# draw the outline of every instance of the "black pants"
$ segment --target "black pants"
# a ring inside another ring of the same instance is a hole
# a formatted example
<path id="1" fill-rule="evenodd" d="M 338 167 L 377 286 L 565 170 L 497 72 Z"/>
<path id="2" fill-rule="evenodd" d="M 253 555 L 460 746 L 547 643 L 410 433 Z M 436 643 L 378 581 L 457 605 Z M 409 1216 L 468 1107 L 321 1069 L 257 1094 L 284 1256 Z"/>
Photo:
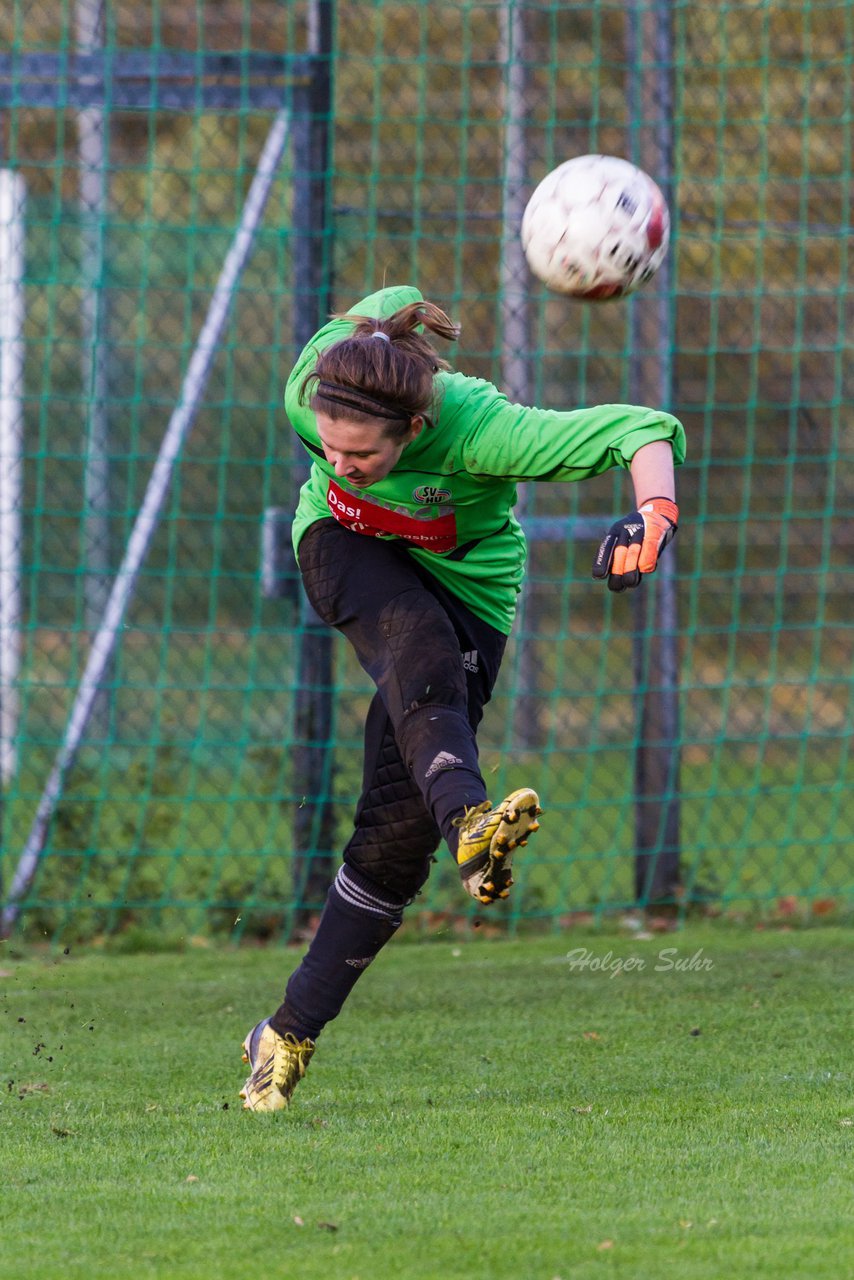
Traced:
<path id="1" fill-rule="evenodd" d="M 377 689 L 366 720 L 363 786 L 355 817 L 355 831 L 344 852 L 344 861 L 403 902 L 413 898 L 428 877 L 431 858 L 443 836 L 455 852 L 456 834 L 452 819 L 487 797 L 479 767 L 475 734 L 497 678 L 507 637 L 477 616 L 414 561 L 402 545 L 351 532 L 330 518 L 312 524 L 298 545 L 299 564 L 307 595 L 319 616 L 346 636 Z"/>

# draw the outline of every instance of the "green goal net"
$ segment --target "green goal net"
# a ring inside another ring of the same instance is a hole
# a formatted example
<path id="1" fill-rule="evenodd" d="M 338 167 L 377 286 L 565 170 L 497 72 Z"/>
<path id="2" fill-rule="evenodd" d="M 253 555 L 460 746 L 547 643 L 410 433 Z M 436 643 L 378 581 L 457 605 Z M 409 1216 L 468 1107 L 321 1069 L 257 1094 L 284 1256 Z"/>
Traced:
<path id="1" fill-rule="evenodd" d="M 547 810 L 498 925 L 562 927 L 587 916 L 663 902 L 730 912 L 844 914 L 854 897 L 852 618 L 851 233 L 854 4 L 812 0 L 604 3 L 316 3 L 57 0 L 9 0 L 0 16 L 0 719 L 2 888 L 7 923 L 31 938 L 90 938 L 142 928 L 165 936 L 284 937 L 311 922 L 352 821 L 369 685 L 343 645 L 317 628 L 298 593 L 282 546 L 303 469 L 281 405 L 284 380 L 301 343 L 331 308 L 343 309 L 385 282 L 413 282 L 464 325 L 454 364 L 547 407 L 648 401 L 674 411 L 687 426 L 690 458 L 680 474 L 680 537 L 640 601 L 611 596 L 589 579 L 597 531 L 628 507 L 622 472 L 581 485 L 529 485 L 520 507 L 530 535 L 530 573 L 517 628 L 482 733 L 482 765 L 495 795 L 531 781 Z M 634 300 L 595 306 L 546 295 L 519 259 L 518 216 L 534 184 L 562 159 L 591 151 L 628 156 L 654 174 L 670 200 L 674 233 L 667 266 Z M 441 856 L 409 919 L 427 935 L 469 916 L 450 858 Z"/>

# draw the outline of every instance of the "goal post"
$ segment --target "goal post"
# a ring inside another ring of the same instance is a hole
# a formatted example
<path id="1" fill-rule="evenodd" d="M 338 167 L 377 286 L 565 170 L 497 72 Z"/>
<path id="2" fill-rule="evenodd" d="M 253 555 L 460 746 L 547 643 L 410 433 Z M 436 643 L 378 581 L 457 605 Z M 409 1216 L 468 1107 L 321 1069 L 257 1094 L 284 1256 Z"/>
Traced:
<path id="1" fill-rule="evenodd" d="M 22 498 L 23 486 L 23 400 L 24 326 L 25 194 L 24 177 L 10 169 L 0 169 L 0 782 L 5 786 L 15 774 L 17 758 L 18 693 L 17 682 L 20 663 Z"/>
<path id="2" fill-rule="evenodd" d="M 33 880 L 67 771 L 74 762 L 105 673 L 116 646 L 122 623 L 170 486 L 173 472 L 198 410 L 234 296 L 247 261 L 289 137 L 290 113 L 283 108 L 274 119 L 263 149 L 233 239 L 208 307 L 206 317 L 186 372 L 177 405 L 173 410 L 119 569 L 116 575 L 70 713 L 63 739 L 44 788 L 28 838 L 17 867 L 2 914 L 2 934 L 7 937 L 17 919 L 19 903 Z"/>

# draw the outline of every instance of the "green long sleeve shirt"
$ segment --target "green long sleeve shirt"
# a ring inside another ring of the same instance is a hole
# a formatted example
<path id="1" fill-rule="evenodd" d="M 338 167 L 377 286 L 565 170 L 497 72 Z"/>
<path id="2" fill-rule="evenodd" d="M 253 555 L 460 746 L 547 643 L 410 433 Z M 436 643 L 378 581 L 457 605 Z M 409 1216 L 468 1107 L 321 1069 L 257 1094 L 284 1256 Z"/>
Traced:
<path id="1" fill-rule="evenodd" d="M 513 512 L 518 481 L 586 479 L 616 466 L 627 468 L 638 449 L 653 441 L 670 440 L 677 465 L 685 459 L 685 434 L 681 423 L 668 412 L 616 403 L 569 411 L 553 411 L 511 403 L 492 383 L 453 371 L 436 374 L 436 399 L 429 424 L 406 446 L 391 473 L 365 490 L 349 486 L 325 460 L 313 412 L 298 400 L 299 387 L 321 350 L 348 335 L 354 326 L 348 320 L 333 320 L 320 330 L 302 352 L 286 384 L 285 403 L 289 421 L 312 458 L 311 475 L 301 491 L 293 527 L 294 549 L 311 523 L 331 516 L 356 533 L 400 541 L 411 555 L 476 614 L 506 634 L 511 629 L 526 558 L 525 536 Z M 377 291 L 351 308 L 354 314 L 382 317 L 423 296 L 414 287 L 400 286 Z"/>

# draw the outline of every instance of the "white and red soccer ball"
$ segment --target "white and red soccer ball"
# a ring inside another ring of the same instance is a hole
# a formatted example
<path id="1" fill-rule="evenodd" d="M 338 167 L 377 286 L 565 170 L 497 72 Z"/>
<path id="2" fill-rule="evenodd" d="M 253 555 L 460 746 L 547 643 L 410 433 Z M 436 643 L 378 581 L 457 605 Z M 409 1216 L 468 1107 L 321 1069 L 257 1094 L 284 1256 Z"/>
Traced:
<path id="1" fill-rule="evenodd" d="M 665 258 L 669 244 L 670 220 L 666 203 L 658 186 L 647 173 L 622 158 L 602 155 L 587 155 L 570 159 L 551 171 L 538 185 L 527 204 L 521 226 L 522 245 L 531 270 L 550 290 L 584 300 L 605 300 L 628 295 L 652 278 Z"/>

